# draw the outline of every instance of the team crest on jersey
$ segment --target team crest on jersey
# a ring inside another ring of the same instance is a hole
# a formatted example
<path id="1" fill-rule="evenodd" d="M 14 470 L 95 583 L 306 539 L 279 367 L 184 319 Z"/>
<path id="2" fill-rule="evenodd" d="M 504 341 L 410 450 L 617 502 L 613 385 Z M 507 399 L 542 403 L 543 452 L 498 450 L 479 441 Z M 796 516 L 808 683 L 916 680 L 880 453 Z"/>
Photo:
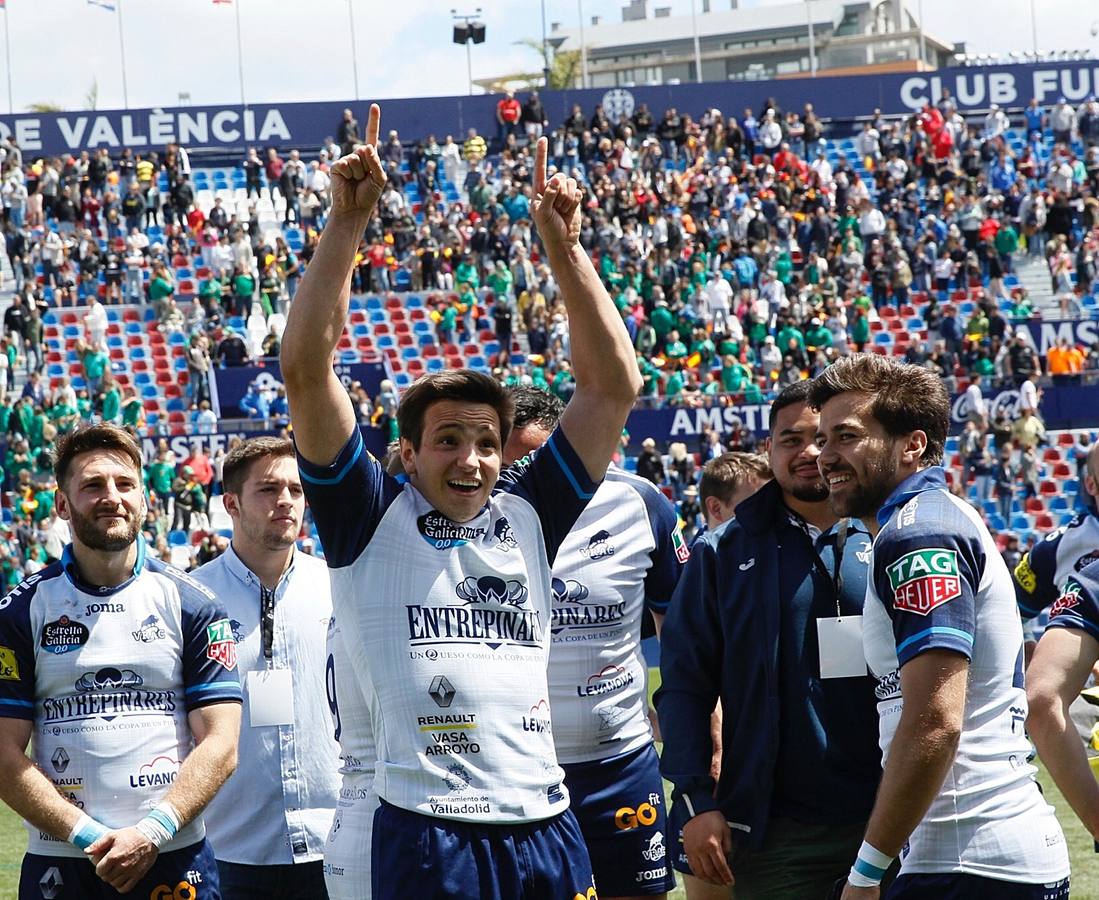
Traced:
<path id="1" fill-rule="evenodd" d="M 15 653 L 11 648 L 0 645 L 0 680 L 15 681 L 21 681 L 20 672 L 17 659 Z"/>
<path id="2" fill-rule="evenodd" d="M 495 549 L 506 552 L 516 548 L 518 544 L 507 518 L 502 516 L 496 521 L 493 532 L 493 536 L 498 542 Z"/>
<path id="3" fill-rule="evenodd" d="M 940 606 L 962 595 L 956 551 L 943 548 L 925 548 L 907 553 L 885 568 L 894 594 L 894 608 L 924 616 Z"/>
<path id="4" fill-rule="evenodd" d="M 138 630 L 131 632 L 134 639 L 143 643 L 150 643 L 155 641 L 164 639 L 167 635 L 166 631 L 160 624 L 158 617 L 155 615 L 149 615 L 142 623 Z"/>
<path id="5" fill-rule="evenodd" d="M 143 683 L 143 678 L 131 669 L 119 669 L 112 667 L 106 667 L 96 671 L 84 673 L 74 684 L 76 691 L 84 693 L 107 690 L 122 690 L 142 687 Z"/>
<path id="6" fill-rule="evenodd" d="M 686 564 L 690 557 L 690 550 L 683 537 L 681 529 L 678 524 L 672 534 L 672 541 L 675 551 L 677 559 L 681 564 Z"/>
<path id="7" fill-rule="evenodd" d="M 417 528 L 423 539 L 437 549 L 446 549 L 463 545 L 471 541 L 479 540 L 485 536 L 487 532 L 485 528 L 479 527 L 472 527 L 453 522 L 437 511 L 433 510 L 417 518 Z"/>
<path id="8" fill-rule="evenodd" d="M 1021 557 L 1013 572 L 1016 582 L 1029 594 L 1033 594 L 1037 586 L 1037 577 L 1029 563 L 1029 551 Z"/>
<path id="9" fill-rule="evenodd" d="M 217 662 L 230 672 L 237 666 L 237 650 L 230 621 L 228 618 L 215 621 L 207 626 L 207 637 L 208 643 L 206 657 Z"/>
<path id="10" fill-rule="evenodd" d="M 453 763 L 447 767 L 445 776 L 443 776 L 449 789 L 453 792 L 461 792 L 467 789 L 472 779 L 470 772 L 463 766 L 458 763 Z"/>
<path id="11" fill-rule="evenodd" d="M 1080 601 L 1081 585 L 1075 579 L 1070 577 L 1066 581 L 1062 588 L 1060 596 L 1052 605 L 1050 609 L 1050 617 L 1051 619 L 1079 605 Z"/>
<path id="12" fill-rule="evenodd" d="M 528 594 L 527 587 L 517 580 L 505 580 L 497 576 L 483 576 L 479 578 L 469 576 L 456 586 L 456 595 L 467 604 L 498 604 L 521 609 Z"/>
<path id="13" fill-rule="evenodd" d="M 580 554 L 593 561 L 613 555 L 616 550 L 615 546 L 611 542 L 612 537 L 609 531 L 605 530 L 598 530 L 590 539 L 586 547 L 580 548 Z"/>
<path id="14" fill-rule="evenodd" d="M 1078 572 L 1093 562 L 1099 561 L 1099 550 L 1094 550 L 1078 558 L 1074 565 L 1074 569 Z"/>
<path id="15" fill-rule="evenodd" d="M 86 644 L 90 636 L 89 630 L 83 623 L 72 620 L 67 615 L 61 615 L 59 619 L 44 625 L 41 634 L 41 646 L 48 652 L 55 654 L 63 654 L 74 650 Z"/>

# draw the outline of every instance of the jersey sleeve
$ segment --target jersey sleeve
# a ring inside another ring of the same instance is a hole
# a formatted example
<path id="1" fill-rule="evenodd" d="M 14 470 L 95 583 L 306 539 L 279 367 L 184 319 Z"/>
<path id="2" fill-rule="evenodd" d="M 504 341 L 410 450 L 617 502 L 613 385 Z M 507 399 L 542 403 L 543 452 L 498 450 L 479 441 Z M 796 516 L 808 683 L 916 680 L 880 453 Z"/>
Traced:
<path id="1" fill-rule="evenodd" d="M 379 462 L 366 448 L 357 426 L 334 461 L 329 466 L 319 466 L 307 460 L 298 452 L 298 465 L 305 492 L 328 565 L 334 568 L 348 565 L 362 553 L 389 506 L 400 494 L 401 488 L 397 480 L 387 474 Z"/>
<path id="2" fill-rule="evenodd" d="M 1012 572 L 1017 604 L 1021 615 L 1025 619 L 1034 618 L 1059 597 L 1059 587 L 1056 583 L 1056 556 L 1063 530 L 1058 530 L 1037 544 L 1024 554 Z"/>
<path id="3" fill-rule="evenodd" d="M 877 594 L 891 616 L 899 667 L 929 649 L 947 649 L 972 659 L 976 618 L 975 599 L 986 563 L 981 536 L 971 521 L 944 504 L 921 510 L 920 520 L 901 529 L 892 524 L 881 534 L 874 548 L 874 580 Z"/>
<path id="4" fill-rule="evenodd" d="M 1050 610 L 1049 628 L 1065 628 L 1083 631 L 1099 641 L 1099 563 L 1092 563 L 1080 572 L 1068 578 L 1058 598 L 1053 604 Z"/>
<path id="5" fill-rule="evenodd" d="M 0 717 L 33 720 L 35 715 L 35 665 L 34 642 L 29 613 L 32 590 L 28 590 L 25 582 L 0 601 Z"/>
<path id="6" fill-rule="evenodd" d="M 183 674 L 185 706 L 188 712 L 206 705 L 224 702 L 243 702 L 237 669 L 237 651 L 230 621 L 224 609 L 209 592 L 195 584 L 181 586 L 181 620 L 183 635 Z"/>
<path id="7" fill-rule="evenodd" d="M 561 545 L 598 487 L 590 478 L 583 463 L 558 426 L 543 446 L 502 472 L 498 489 L 521 497 L 529 502 L 537 512 L 542 529 L 547 555 L 551 566 Z"/>
<path id="8" fill-rule="evenodd" d="M 651 565 L 645 576 L 645 601 L 649 609 L 658 614 L 665 615 L 685 564 L 690 554 L 682 534 L 677 513 L 672 503 L 655 487 L 644 485 L 638 490 L 644 500 L 655 545 L 650 555 Z"/>

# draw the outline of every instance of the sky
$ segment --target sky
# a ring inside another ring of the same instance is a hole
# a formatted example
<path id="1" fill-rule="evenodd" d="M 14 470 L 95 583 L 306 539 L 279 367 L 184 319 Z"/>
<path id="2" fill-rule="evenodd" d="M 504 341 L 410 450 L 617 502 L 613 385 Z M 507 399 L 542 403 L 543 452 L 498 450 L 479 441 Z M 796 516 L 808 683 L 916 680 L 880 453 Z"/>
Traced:
<path id="1" fill-rule="evenodd" d="M 466 48 L 452 43 L 452 0 L 245 0 L 216 5 L 212 0 L 96 0 L 116 4 L 114 13 L 83 0 L 7 0 L 2 16 L 6 25 L 5 61 L 11 74 L 9 96 L 16 112 L 25 111 L 30 103 L 50 102 L 69 110 L 89 108 L 86 97 L 95 85 L 98 109 L 181 106 L 180 93 L 191 95 L 181 105 L 216 105 L 241 102 L 236 20 L 239 11 L 245 98 L 251 103 L 299 100 L 353 100 L 359 100 L 467 94 Z M 1032 48 L 1031 7 L 1036 6 L 1038 49 L 1089 49 L 1098 58 L 1099 4 L 1081 0 L 921 0 L 927 31 L 948 42 L 966 41 L 970 52 L 1001 53 Z M 474 79 L 542 69 L 540 52 L 521 43 L 526 39 L 541 45 L 543 1 L 546 21 L 575 29 L 581 7 L 586 21 L 597 15 L 618 22 L 626 0 L 474 0 L 455 11 L 479 14 L 487 29 L 487 42 L 471 47 Z M 650 0 L 648 8 L 671 5 L 673 15 L 690 13 L 692 0 Z M 0 78 L 0 111 L 8 112 L 9 83 Z M 125 92 L 123 85 L 119 31 L 120 20 L 126 64 Z M 741 6 L 775 5 L 775 0 L 742 0 Z M 728 9 L 728 0 L 712 0 L 713 9 Z M 907 0 L 913 10 L 920 0 Z"/>

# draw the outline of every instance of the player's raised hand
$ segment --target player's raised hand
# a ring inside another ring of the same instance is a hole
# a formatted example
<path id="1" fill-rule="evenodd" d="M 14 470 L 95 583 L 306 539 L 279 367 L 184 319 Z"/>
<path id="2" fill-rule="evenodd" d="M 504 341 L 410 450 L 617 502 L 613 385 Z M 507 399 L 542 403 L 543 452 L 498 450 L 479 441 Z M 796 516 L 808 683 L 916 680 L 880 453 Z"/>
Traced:
<path id="1" fill-rule="evenodd" d="M 369 112 L 365 144 L 355 148 L 353 152 L 339 159 L 331 169 L 332 214 L 368 214 L 373 211 L 386 184 L 386 175 L 377 150 L 380 122 L 380 106 L 372 104 Z"/>
<path id="2" fill-rule="evenodd" d="M 581 204 L 583 192 L 575 180 L 557 172 L 547 183 L 547 167 L 548 139 L 543 137 L 537 141 L 533 179 L 532 215 L 539 234 L 547 249 L 552 245 L 563 246 L 578 244 L 581 228 Z"/>

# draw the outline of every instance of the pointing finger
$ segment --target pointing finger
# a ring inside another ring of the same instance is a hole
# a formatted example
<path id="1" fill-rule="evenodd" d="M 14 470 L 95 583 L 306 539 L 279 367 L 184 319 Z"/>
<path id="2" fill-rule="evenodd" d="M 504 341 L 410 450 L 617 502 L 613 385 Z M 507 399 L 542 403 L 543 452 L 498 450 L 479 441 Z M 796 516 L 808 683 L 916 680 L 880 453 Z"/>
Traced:
<path id="1" fill-rule="evenodd" d="M 546 181 L 548 146 L 548 139 L 542 136 L 537 142 L 536 146 L 535 161 L 533 177 L 533 191 L 536 196 L 542 195 L 546 188 Z"/>
<path id="2" fill-rule="evenodd" d="M 377 146 L 379 137 L 381 112 L 379 104 L 373 103 L 370 107 L 368 118 L 366 133 L 366 143 L 372 146 Z"/>
<path id="3" fill-rule="evenodd" d="M 361 158 L 368 176 L 373 180 L 380 183 L 385 181 L 386 176 L 375 146 L 368 146 L 361 155 Z"/>

